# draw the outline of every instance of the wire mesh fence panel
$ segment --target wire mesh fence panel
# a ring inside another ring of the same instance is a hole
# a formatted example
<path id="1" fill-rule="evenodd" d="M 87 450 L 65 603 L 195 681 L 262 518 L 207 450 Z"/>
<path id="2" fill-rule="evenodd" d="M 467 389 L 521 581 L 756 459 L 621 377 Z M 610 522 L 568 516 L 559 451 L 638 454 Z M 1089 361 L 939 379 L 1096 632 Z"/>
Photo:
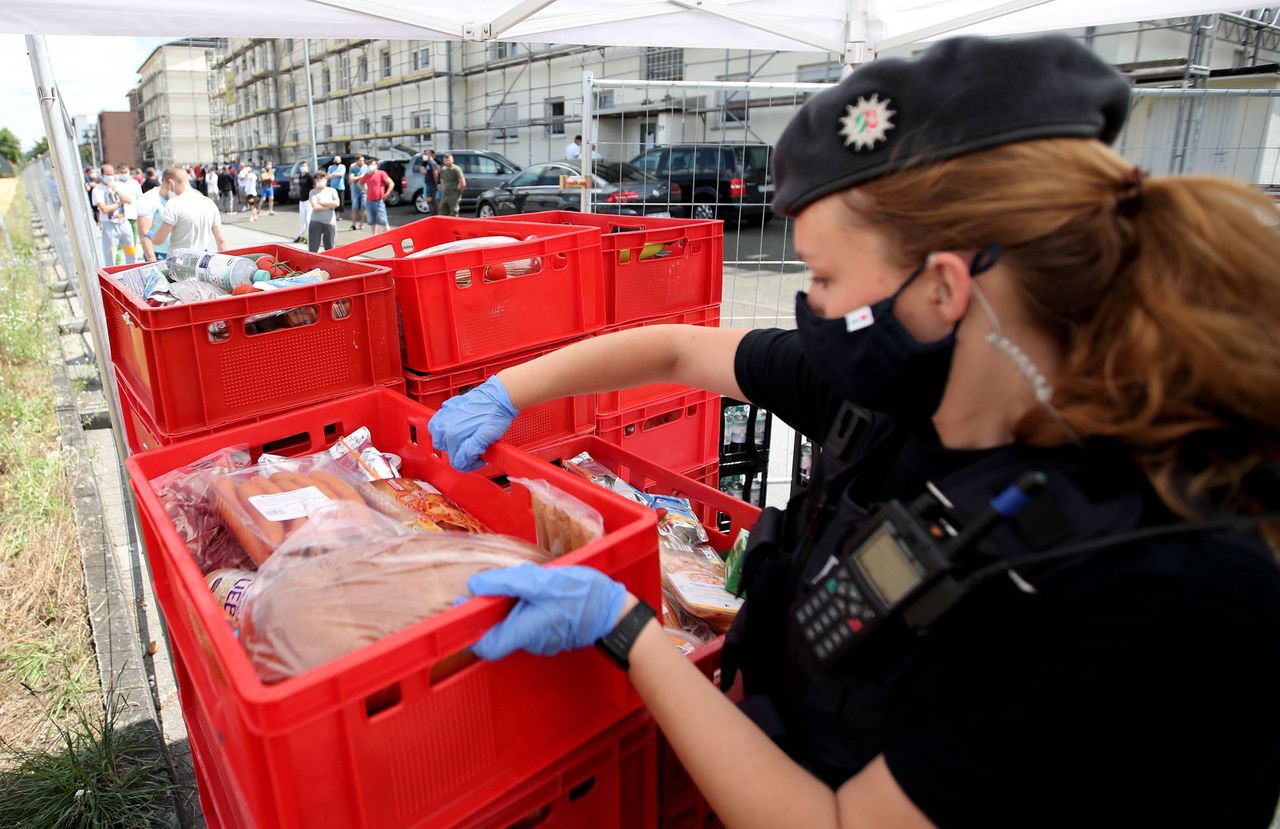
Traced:
<path id="1" fill-rule="evenodd" d="M 71 287 L 78 295 L 79 287 L 75 277 L 75 262 L 67 229 L 67 224 L 62 212 L 62 203 L 48 156 L 42 155 L 28 162 L 22 170 L 21 178 L 25 194 L 33 206 L 52 247 L 60 274 L 70 283 Z M 83 209 L 88 210 L 88 198 L 86 193 Z"/>

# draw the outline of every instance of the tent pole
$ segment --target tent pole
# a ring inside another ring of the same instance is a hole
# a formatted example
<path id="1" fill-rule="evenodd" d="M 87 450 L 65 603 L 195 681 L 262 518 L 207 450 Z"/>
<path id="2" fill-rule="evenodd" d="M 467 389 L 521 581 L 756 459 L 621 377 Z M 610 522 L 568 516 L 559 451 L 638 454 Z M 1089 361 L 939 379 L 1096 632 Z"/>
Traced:
<path id="1" fill-rule="evenodd" d="M 96 278 L 98 258 L 86 210 L 77 152 L 72 148 L 65 120 L 63 103 L 54 81 L 45 37 L 41 35 L 27 35 L 26 40 L 56 181 L 59 189 L 63 213 L 70 231 L 69 239 L 75 261 L 82 302 L 87 302 L 86 317 L 93 344 L 94 354 L 105 395 L 116 449 L 121 469 L 128 454 L 124 441 L 124 433 L 117 389 L 104 332 L 104 316 L 99 285 Z"/>
<path id="2" fill-rule="evenodd" d="M 594 116 L 594 76 L 592 70 L 583 70 L 582 81 L 582 105 L 581 109 L 583 142 L 581 148 L 580 163 L 582 175 L 588 183 L 593 181 L 593 163 L 591 148 L 594 135 L 592 127 L 592 120 Z M 592 213 L 591 204 L 592 191 L 591 184 L 586 184 L 580 192 L 580 208 L 582 213 Z"/>
<path id="3" fill-rule="evenodd" d="M 303 53 L 305 73 L 305 85 L 307 100 L 308 132 L 310 151 L 310 163 L 313 176 L 319 170 L 318 163 L 315 120 L 314 113 L 313 87 L 311 73 L 309 38 L 303 38 Z M 300 198 L 306 198 L 305 194 L 300 194 Z"/>

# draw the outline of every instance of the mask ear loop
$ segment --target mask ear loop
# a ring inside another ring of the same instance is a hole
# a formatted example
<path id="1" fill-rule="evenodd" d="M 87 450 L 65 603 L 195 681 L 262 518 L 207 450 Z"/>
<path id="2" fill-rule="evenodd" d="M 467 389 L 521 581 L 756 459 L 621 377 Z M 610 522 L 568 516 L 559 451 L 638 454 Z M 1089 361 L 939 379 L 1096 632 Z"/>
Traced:
<path id="1" fill-rule="evenodd" d="M 1024 376 L 1032 386 L 1035 399 L 1050 415 L 1072 442 L 1082 446 L 1083 442 L 1078 434 L 1052 404 L 1054 390 L 1046 375 L 1022 348 L 1015 343 L 1004 333 L 997 316 L 978 285 L 974 283 L 973 292 L 983 312 L 987 317 L 992 329 L 985 337 L 987 343 L 1011 361 L 1020 374 Z"/>

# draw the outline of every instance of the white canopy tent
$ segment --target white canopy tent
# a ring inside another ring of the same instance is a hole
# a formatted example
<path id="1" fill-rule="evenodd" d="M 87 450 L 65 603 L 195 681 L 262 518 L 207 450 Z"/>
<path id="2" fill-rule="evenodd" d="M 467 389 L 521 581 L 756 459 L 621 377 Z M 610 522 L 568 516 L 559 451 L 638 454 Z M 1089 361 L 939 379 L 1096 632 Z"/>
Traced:
<path id="1" fill-rule="evenodd" d="M 874 50 L 957 32 L 1003 35 L 1237 10 L 1241 7 L 1217 0 L 1134 0 L 1118 3 L 1111 0 L 850 0 L 486 0 L 455 4 L 402 0 L 230 0 L 215 3 L 175 0 L 161 4 L 139 0 L 119 0 L 105 5 L 95 0 L 6 0 L 0 7 L 0 32 L 50 35 L 199 36 L 428 39 L 433 40 L 492 40 L 612 46 L 661 46 L 831 52 L 853 63 L 871 56 Z"/>

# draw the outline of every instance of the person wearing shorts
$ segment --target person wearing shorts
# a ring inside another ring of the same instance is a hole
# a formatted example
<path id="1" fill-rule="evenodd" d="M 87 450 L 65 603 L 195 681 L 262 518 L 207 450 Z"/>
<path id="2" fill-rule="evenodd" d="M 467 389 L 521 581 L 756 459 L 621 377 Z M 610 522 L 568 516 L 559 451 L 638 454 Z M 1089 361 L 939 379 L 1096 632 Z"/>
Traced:
<path id="1" fill-rule="evenodd" d="M 367 172 L 353 185 L 353 197 L 358 191 L 365 200 L 368 225 L 372 235 L 389 229 L 385 197 L 396 187 L 392 178 L 378 168 L 376 160 L 368 163 Z"/>
<path id="2" fill-rule="evenodd" d="M 371 168 L 366 162 L 365 157 L 361 155 L 349 166 L 347 176 L 349 184 L 349 197 L 351 230 L 358 230 L 362 228 L 365 217 L 365 207 L 366 197 L 360 183 L 364 176 Z"/>
<path id="3" fill-rule="evenodd" d="M 275 189 L 275 171 L 272 161 L 267 161 L 261 173 L 261 195 L 260 204 L 265 207 L 269 215 L 274 215 Z"/>

